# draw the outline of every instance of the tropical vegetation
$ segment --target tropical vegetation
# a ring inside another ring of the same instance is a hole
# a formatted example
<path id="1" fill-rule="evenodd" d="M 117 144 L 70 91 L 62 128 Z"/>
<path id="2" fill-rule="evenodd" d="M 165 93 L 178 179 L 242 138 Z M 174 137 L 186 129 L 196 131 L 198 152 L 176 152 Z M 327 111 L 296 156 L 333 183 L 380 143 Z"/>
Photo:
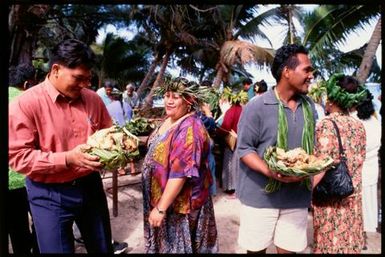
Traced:
<path id="1" fill-rule="evenodd" d="M 9 5 L 8 25 L 10 38 L 9 66 L 21 63 L 32 63 L 41 70 L 47 72 L 48 49 L 64 38 L 76 38 L 91 46 L 97 55 L 97 62 L 95 73 L 98 88 L 106 78 L 115 79 L 122 90 L 127 82 L 132 82 L 138 86 L 138 93 L 148 109 L 152 106 L 152 96 L 154 91 L 170 73 L 171 69 L 177 69 L 182 77 L 188 75 L 195 77 L 198 82 L 209 80 L 216 89 L 221 85 L 229 87 L 239 84 L 243 77 L 253 77 L 245 68 L 245 64 L 253 63 L 260 67 L 270 67 L 275 51 L 269 38 L 262 29 L 279 25 L 286 29 L 283 43 L 301 43 L 309 49 L 310 55 L 320 77 L 325 79 L 333 73 L 345 71 L 357 76 L 360 81 L 379 82 L 381 70 L 374 55 L 381 41 L 381 18 L 379 5 L 320 5 L 310 11 L 306 11 L 301 5 L 275 5 L 268 8 L 264 5 L 207 5 L 203 4 L 167 5 L 91 5 L 69 4 L 48 5 L 40 4 Z M 373 34 L 365 45 L 345 53 L 338 50 L 338 46 L 345 44 L 349 35 L 373 22 L 376 24 Z M 95 43 L 100 29 L 110 24 L 118 28 L 128 28 L 134 36 L 130 40 L 108 33 L 102 43 Z M 267 42 L 270 47 L 262 47 L 259 42 Z"/>

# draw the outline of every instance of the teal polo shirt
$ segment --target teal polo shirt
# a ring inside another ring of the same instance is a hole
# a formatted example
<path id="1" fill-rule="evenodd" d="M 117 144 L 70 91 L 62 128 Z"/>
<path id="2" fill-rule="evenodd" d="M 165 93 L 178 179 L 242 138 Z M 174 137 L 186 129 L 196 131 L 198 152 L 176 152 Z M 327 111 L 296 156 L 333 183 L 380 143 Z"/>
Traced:
<path id="1" fill-rule="evenodd" d="M 272 88 L 264 94 L 249 101 L 243 109 L 238 125 L 237 152 L 239 159 L 250 153 L 256 153 L 262 160 L 265 151 L 267 147 L 276 145 L 277 140 L 278 120 L 278 101 Z M 311 193 L 304 184 L 299 183 L 282 183 L 280 190 L 272 193 L 267 193 L 263 190 L 268 182 L 268 177 L 256 171 L 252 170 L 241 161 L 239 161 L 239 175 L 236 190 L 237 196 L 243 204 L 256 208 L 275 208 L 279 209 L 292 208 L 309 208 L 311 199 Z M 302 98 L 299 97 L 296 111 L 294 112 L 285 105 L 284 109 L 288 122 L 288 148 L 293 149 L 297 147 L 301 147 L 302 135 L 302 131 L 304 127 L 304 122 L 302 106 Z M 305 96 L 311 104 L 315 120 L 317 118 L 313 101 L 309 98 Z"/>

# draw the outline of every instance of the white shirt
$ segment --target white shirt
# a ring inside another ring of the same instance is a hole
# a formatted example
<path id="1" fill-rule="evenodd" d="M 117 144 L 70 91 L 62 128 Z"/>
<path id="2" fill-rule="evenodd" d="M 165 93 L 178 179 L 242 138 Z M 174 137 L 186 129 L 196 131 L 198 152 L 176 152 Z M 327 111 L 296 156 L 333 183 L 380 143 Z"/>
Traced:
<path id="1" fill-rule="evenodd" d="M 366 158 L 363 165 L 362 176 L 362 186 L 368 186 L 372 185 L 377 184 L 378 180 L 379 168 L 379 164 L 378 151 L 380 147 L 381 143 L 381 124 L 379 120 L 372 115 L 369 119 L 365 120 L 359 119 L 356 111 L 351 113 L 351 116 L 362 122 L 364 126 L 366 133 Z"/>

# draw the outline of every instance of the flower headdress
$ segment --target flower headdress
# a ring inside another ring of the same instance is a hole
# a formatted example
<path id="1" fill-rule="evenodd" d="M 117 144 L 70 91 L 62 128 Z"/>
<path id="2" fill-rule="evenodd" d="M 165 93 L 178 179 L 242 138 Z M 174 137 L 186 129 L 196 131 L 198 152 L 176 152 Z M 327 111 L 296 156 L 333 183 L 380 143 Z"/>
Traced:
<path id="1" fill-rule="evenodd" d="M 366 99 L 367 97 L 367 93 L 364 86 L 360 84 L 357 89 L 357 93 L 350 93 L 340 86 L 339 85 L 339 81 L 345 77 L 345 75 L 340 73 L 338 73 L 331 76 L 326 85 L 327 95 L 328 99 L 336 103 L 343 108 L 348 109 L 355 105 L 360 103 Z"/>
<path id="2" fill-rule="evenodd" d="M 178 93 L 182 96 L 187 103 L 191 104 L 194 108 L 198 108 L 201 103 L 208 101 L 210 88 L 206 87 L 200 86 L 194 81 L 190 81 L 182 77 L 176 78 L 166 78 L 162 86 L 157 87 L 153 95 L 162 96 L 169 91 L 173 92 Z"/>

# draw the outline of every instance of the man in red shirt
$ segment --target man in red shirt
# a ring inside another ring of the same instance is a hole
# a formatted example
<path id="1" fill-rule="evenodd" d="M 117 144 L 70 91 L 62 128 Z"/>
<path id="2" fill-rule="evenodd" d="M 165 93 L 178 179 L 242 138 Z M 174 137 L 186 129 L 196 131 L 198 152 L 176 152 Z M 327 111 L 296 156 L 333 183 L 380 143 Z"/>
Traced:
<path id="1" fill-rule="evenodd" d="M 90 83 L 92 66 L 94 62 L 94 54 L 88 46 L 78 40 L 70 39 L 61 42 L 52 50 L 49 63 L 50 71 L 43 82 L 26 91 L 9 105 L 9 165 L 18 172 L 26 175 L 26 185 L 33 219 L 36 230 L 40 253 L 74 253 L 74 240 L 72 230 L 72 226 L 75 221 L 84 239 L 86 248 L 88 253 L 112 253 L 110 220 L 107 203 L 100 175 L 98 170 L 102 167 L 98 157 L 85 153 L 87 138 L 97 130 L 112 126 L 112 121 L 100 97 L 94 92 L 88 88 Z"/>

